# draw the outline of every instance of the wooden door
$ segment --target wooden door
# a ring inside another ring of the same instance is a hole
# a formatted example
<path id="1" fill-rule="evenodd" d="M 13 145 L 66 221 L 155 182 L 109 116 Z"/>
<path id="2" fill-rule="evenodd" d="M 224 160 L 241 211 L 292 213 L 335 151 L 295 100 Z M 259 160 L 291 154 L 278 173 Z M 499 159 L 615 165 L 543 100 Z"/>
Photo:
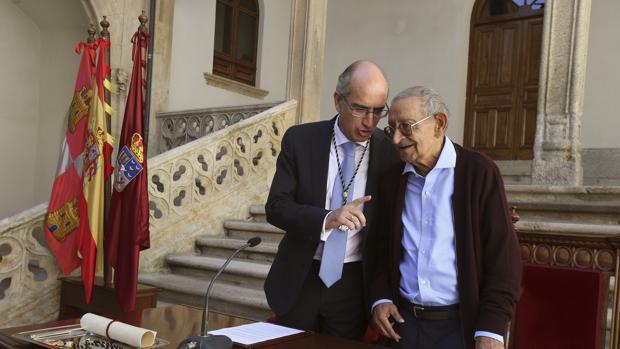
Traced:
<path id="1" fill-rule="evenodd" d="M 496 160 L 524 160 L 533 158 L 533 147 L 536 124 L 537 104 L 542 32 L 542 9 L 518 8 L 512 13 L 504 13 L 494 16 L 481 14 L 474 9 L 474 13 L 479 15 L 472 19 L 472 29 L 470 41 L 470 54 L 464 142 L 465 146 L 485 153 Z M 484 1 L 481 9 L 484 11 Z"/>

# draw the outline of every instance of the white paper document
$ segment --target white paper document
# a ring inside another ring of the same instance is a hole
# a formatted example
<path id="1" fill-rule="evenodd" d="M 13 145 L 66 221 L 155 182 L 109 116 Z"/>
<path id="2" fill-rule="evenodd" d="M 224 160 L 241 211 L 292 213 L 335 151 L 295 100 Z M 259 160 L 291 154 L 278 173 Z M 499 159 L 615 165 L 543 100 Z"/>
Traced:
<path id="1" fill-rule="evenodd" d="M 221 335 L 228 336 L 234 342 L 245 345 L 250 345 L 274 339 L 301 333 L 304 331 L 272 324 L 270 323 L 258 322 L 254 323 L 248 324 L 211 331 L 208 333 L 215 335 Z"/>

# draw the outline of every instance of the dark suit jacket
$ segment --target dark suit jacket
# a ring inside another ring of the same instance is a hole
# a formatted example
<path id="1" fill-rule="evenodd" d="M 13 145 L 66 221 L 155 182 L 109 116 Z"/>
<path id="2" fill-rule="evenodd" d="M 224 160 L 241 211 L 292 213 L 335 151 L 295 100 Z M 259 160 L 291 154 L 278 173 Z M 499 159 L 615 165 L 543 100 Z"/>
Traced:
<path id="1" fill-rule="evenodd" d="M 513 229 L 501 174 L 493 161 L 482 154 L 465 149 L 455 143 L 457 157 L 454 176 L 454 192 L 452 198 L 457 264 L 457 278 L 460 301 L 460 312 L 466 348 L 474 349 L 474 331 L 479 330 L 504 335 L 520 292 L 521 270 L 520 249 Z M 374 281 L 369 292 L 371 304 L 380 299 L 391 299 L 397 303 L 401 276 L 399 266 L 403 256 L 402 240 L 403 228 L 401 217 L 403 210 L 408 175 L 401 174 L 405 165 L 397 165 L 387 172 L 380 182 L 378 200 L 381 210 L 375 219 L 378 223 L 370 234 L 376 235 L 377 263 Z"/>
<path id="2" fill-rule="evenodd" d="M 281 153 L 278 157 L 275 174 L 265 208 L 268 222 L 286 231 L 264 285 L 268 302 L 272 310 L 279 315 L 285 314 L 296 302 L 311 265 L 319 243 L 324 219 L 329 212 L 325 207 L 329 155 L 335 118 L 331 120 L 298 125 L 289 128 L 282 139 Z M 377 187 L 377 181 L 383 171 L 400 162 L 399 158 L 391 142 L 381 131 L 375 130 L 369 145 L 369 165 L 367 175 L 366 194 L 374 197 Z M 367 255 L 365 246 L 363 252 L 363 263 L 364 275 L 370 276 L 374 258 Z M 373 199 L 364 205 L 364 214 L 368 219 L 377 205 Z M 366 246 L 366 231 L 372 223 L 369 218 L 366 227 L 361 232 Z M 365 276 L 365 282 L 371 280 Z"/>

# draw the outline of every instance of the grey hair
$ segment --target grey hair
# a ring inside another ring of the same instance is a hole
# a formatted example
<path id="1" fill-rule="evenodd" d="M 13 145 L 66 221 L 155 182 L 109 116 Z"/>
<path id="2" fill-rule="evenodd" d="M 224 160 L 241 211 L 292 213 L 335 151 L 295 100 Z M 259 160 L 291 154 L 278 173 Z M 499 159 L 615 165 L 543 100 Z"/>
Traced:
<path id="1" fill-rule="evenodd" d="M 430 116 L 441 113 L 449 117 L 449 111 L 445 102 L 444 101 L 442 96 L 434 89 L 423 86 L 414 86 L 406 89 L 397 94 L 392 100 L 392 104 L 397 101 L 403 99 L 413 97 L 421 97 L 426 114 L 426 116 Z"/>
<path id="2" fill-rule="evenodd" d="M 358 60 L 349 65 L 343 72 L 339 75 L 336 87 L 336 92 L 340 95 L 344 97 L 348 97 L 350 90 L 350 85 L 353 74 L 357 69 L 360 65 L 369 63 L 375 66 L 379 69 L 383 76 L 387 82 L 387 77 L 385 73 L 382 68 L 375 63 L 371 61 L 367 60 Z"/>

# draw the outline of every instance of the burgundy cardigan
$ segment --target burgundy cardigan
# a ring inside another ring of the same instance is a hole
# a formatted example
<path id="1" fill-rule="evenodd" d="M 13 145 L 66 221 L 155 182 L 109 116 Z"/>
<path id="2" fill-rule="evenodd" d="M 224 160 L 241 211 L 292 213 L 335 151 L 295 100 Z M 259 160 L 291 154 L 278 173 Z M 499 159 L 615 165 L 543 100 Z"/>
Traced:
<path id="1" fill-rule="evenodd" d="M 478 330 L 492 332 L 504 336 L 520 291 L 521 269 L 520 251 L 517 238 L 513 229 L 501 174 L 493 161 L 481 153 L 465 149 L 454 143 L 457 155 L 454 190 L 452 198 L 456 247 L 457 277 L 460 300 L 460 312 L 466 349 L 474 348 L 474 332 Z M 370 305 L 380 299 L 390 299 L 397 303 L 401 276 L 399 267 L 403 254 L 401 242 L 403 229 L 401 217 L 408 175 L 402 173 L 404 165 L 399 164 L 388 171 L 379 184 L 377 217 L 369 235 L 377 249 L 376 256 L 375 281 L 368 290 Z"/>

